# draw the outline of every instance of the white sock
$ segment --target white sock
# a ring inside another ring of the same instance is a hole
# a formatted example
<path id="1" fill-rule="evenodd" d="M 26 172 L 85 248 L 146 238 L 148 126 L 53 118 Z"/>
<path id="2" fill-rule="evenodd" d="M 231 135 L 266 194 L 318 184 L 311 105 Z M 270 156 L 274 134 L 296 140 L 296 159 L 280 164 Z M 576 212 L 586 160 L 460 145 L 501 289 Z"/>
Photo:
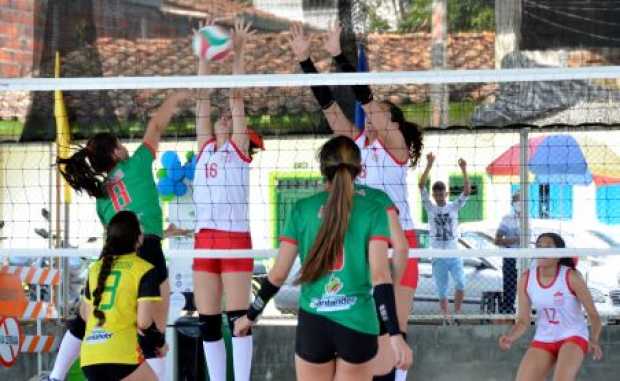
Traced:
<path id="1" fill-rule="evenodd" d="M 50 375 L 50 378 L 61 380 L 65 379 L 66 375 L 73 364 L 80 354 L 81 345 L 82 341 L 73 335 L 70 331 L 66 331 L 62 341 L 55 360 L 53 369 Z"/>
<path id="2" fill-rule="evenodd" d="M 203 347 L 205 354 L 210 381 L 226 381 L 227 370 L 226 357 L 226 351 L 224 341 L 225 340 L 222 339 L 212 342 L 203 341 Z"/>
<path id="3" fill-rule="evenodd" d="M 235 381 L 250 381 L 251 373 L 253 342 L 252 335 L 241 337 L 232 337 L 233 359 Z"/>
<path id="4" fill-rule="evenodd" d="M 166 377 L 165 370 L 166 370 L 165 363 L 165 358 L 152 358 L 150 359 L 146 359 L 146 361 L 157 377 L 158 380 L 161 381 L 165 380 L 165 375 Z"/>
<path id="5" fill-rule="evenodd" d="M 396 369 L 395 380 L 396 381 L 406 381 L 407 376 L 407 372 L 406 370 Z"/>

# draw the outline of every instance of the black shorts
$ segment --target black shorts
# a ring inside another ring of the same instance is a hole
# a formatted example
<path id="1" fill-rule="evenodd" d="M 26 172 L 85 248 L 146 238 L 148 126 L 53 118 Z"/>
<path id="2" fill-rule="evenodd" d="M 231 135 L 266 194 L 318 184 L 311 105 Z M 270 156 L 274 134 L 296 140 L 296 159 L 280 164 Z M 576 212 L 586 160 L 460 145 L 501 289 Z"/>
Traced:
<path id="1" fill-rule="evenodd" d="M 324 317 L 299 309 L 298 323 L 296 334 L 296 354 L 302 359 L 311 363 L 325 363 L 338 358 L 353 364 L 362 364 L 374 358 L 378 350 L 378 336 L 364 333 L 343 326 Z"/>
<path id="2" fill-rule="evenodd" d="M 144 235 L 142 246 L 137 251 L 138 256 L 152 264 L 155 268 L 159 284 L 163 283 L 164 281 L 168 279 L 168 272 L 164 254 L 162 249 L 161 238 L 155 235 Z"/>
<path id="3" fill-rule="evenodd" d="M 96 364 L 82 367 L 82 370 L 88 381 L 119 381 L 128 376 L 139 367 L 138 363 L 134 365 L 130 364 Z"/>

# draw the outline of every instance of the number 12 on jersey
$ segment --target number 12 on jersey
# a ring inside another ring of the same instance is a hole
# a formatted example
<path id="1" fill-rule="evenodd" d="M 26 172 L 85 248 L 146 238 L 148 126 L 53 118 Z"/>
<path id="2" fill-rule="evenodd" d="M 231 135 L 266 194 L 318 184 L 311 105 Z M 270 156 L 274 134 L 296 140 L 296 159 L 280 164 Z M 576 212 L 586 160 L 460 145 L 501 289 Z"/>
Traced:
<path id="1" fill-rule="evenodd" d="M 544 308 L 543 311 L 544 311 L 545 317 L 550 324 L 556 325 L 560 323 L 557 319 L 557 310 L 554 308 Z"/>

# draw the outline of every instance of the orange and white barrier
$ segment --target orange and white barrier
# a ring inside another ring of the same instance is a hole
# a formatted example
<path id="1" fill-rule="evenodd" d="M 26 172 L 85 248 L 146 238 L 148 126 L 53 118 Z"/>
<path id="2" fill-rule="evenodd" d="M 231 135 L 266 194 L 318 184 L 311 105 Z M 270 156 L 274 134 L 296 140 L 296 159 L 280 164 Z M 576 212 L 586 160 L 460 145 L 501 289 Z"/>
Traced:
<path id="1" fill-rule="evenodd" d="M 53 352 L 57 350 L 61 340 L 57 337 L 51 336 L 37 336 L 27 335 L 22 338 L 21 343 L 21 347 L 20 352 L 25 353 L 46 353 Z"/>
<path id="2" fill-rule="evenodd" d="M 40 320 L 60 318 L 58 312 L 54 305 L 47 302 L 28 302 L 25 309 L 22 312 L 19 318 L 21 320 Z"/>
<path id="3" fill-rule="evenodd" d="M 29 284 L 40 285 L 49 285 L 56 286 L 60 284 L 61 277 L 60 276 L 60 270 L 46 267 L 26 266 L 0 266 L 0 274 L 13 274 L 19 276 L 22 282 Z"/>

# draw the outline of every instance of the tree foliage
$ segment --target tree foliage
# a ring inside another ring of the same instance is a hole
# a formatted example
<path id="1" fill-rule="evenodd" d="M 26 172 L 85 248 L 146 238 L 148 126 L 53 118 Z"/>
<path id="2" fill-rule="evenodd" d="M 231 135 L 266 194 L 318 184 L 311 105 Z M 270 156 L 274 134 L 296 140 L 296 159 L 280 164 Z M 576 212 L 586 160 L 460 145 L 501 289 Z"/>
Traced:
<path id="1" fill-rule="evenodd" d="M 495 29 L 495 21 L 494 0 L 448 0 L 448 31 L 454 32 L 491 31 Z M 432 10 L 432 0 L 411 0 L 408 8 L 399 24 L 398 31 L 405 32 L 427 32 L 431 30 Z"/>

